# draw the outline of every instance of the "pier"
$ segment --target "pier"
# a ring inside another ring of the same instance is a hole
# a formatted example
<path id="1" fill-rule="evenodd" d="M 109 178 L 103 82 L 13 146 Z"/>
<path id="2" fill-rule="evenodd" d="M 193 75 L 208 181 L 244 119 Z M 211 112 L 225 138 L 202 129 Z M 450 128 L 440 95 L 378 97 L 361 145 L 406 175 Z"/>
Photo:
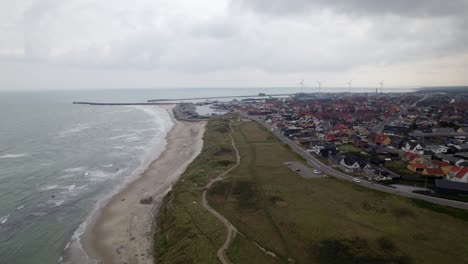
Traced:
<path id="1" fill-rule="evenodd" d="M 134 103 L 115 103 L 97 102 L 86 102 L 74 101 L 73 104 L 90 105 L 94 105 L 103 106 L 107 105 L 112 106 L 117 106 L 121 105 L 121 106 L 140 105 L 166 105 L 175 104 L 173 103 L 167 103 L 169 102 L 163 103 L 152 102 Z"/>
<path id="2" fill-rule="evenodd" d="M 164 99 L 155 99 L 147 100 L 147 102 L 155 102 L 176 101 L 180 101 L 199 100 L 208 100 L 219 99 L 240 98 L 253 98 L 257 97 L 264 98 L 274 97 L 281 96 L 289 96 L 294 95 L 293 93 L 283 94 L 265 94 L 261 93 L 257 95 L 249 95 L 229 96 L 225 96 L 205 97 L 185 98 Z"/>

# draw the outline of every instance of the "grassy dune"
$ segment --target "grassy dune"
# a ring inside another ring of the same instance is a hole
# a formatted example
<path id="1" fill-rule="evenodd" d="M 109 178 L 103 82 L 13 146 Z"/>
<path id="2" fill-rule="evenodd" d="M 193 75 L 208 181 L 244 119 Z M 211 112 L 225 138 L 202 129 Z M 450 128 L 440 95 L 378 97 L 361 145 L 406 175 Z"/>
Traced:
<path id="1" fill-rule="evenodd" d="M 207 125 L 204 137 L 204 145 L 201 153 L 189 166 L 173 189 L 165 198 L 156 220 L 158 228 L 155 235 L 156 263 L 186 264 L 191 263 L 217 263 L 216 251 L 223 244 L 225 237 L 225 227 L 218 220 L 202 207 L 201 202 L 203 188 L 211 178 L 216 176 L 236 162 L 229 135 L 228 120 L 211 120 Z"/>
<path id="2" fill-rule="evenodd" d="M 468 212 L 400 197 L 368 189 L 332 178 L 304 179 L 284 166 L 283 161 L 298 160 L 297 155 L 255 122 L 235 122 L 233 124 L 235 141 L 241 155 L 241 164 L 229 174 L 227 179 L 214 185 L 209 192 L 208 198 L 211 205 L 233 223 L 240 232 L 231 245 L 227 253 L 232 263 L 466 263 L 468 259 Z M 214 120 L 208 123 L 203 151 L 183 175 L 182 179 L 166 199 L 157 219 L 159 227 L 156 238 L 157 263 L 219 263 L 215 253 L 225 239 L 225 227 L 200 206 L 202 188 L 208 180 L 230 166 L 235 159 L 228 135 L 227 121 Z M 275 255 L 266 254 L 259 246 Z"/>

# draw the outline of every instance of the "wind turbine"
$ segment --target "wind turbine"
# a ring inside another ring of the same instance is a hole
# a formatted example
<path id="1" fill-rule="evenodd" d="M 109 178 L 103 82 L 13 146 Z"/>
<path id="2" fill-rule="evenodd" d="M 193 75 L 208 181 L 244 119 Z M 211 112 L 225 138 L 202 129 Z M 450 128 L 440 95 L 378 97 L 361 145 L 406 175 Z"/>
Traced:
<path id="1" fill-rule="evenodd" d="M 352 80 L 346 83 L 348 86 L 348 92 L 351 93 L 351 90 Z"/>
<path id="2" fill-rule="evenodd" d="M 301 82 L 297 83 L 299 84 L 301 89 L 301 93 L 303 93 L 304 81 L 304 79 L 302 79 Z"/>
<path id="3" fill-rule="evenodd" d="M 378 84 L 380 84 L 380 93 L 382 93 L 383 89 L 384 82 L 382 81 Z"/>
<path id="4" fill-rule="evenodd" d="M 318 87 L 318 88 L 319 93 L 321 91 L 322 83 L 321 81 L 317 81 Z"/>

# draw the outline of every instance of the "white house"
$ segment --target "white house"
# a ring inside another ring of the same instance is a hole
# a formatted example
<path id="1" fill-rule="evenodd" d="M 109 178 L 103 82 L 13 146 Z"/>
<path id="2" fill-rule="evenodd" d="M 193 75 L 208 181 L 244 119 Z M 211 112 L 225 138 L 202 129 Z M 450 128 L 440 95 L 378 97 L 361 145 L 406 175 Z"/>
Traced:
<path id="1" fill-rule="evenodd" d="M 341 160 L 340 165 L 344 168 L 346 172 L 357 172 L 361 170 L 361 168 L 359 162 L 355 159 L 349 156 L 346 156 Z"/>
<path id="2" fill-rule="evenodd" d="M 425 149 L 432 152 L 436 154 L 443 153 L 447 153 L 447 152 L 449 148 L 447 146 L 439 145 L 429 145 L 425 147 Z"/>
<path id="3" fill-rule="evenodd" d="M 405 142 L 401 148 L 401 149 L 406 152 L 412 152 L 412 153 L 421 155 L 424 153 L 424 149 L 419 143 L 413 142 Z"/>

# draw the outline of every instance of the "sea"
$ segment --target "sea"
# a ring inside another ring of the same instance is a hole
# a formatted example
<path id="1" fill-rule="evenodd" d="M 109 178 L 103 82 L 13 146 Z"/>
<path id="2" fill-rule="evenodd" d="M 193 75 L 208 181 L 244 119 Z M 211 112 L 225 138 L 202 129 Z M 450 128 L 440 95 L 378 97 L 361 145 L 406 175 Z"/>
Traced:
<path id="1" fill-rule="evenodd" d="M 297 88 L 245 88 L 241 89 L 191 88 L 189 89 L 127 89 L 111 90 L 107 89 L 21 92 L 7 91 L 0 92 L 0 264 L 34 264 L 69 263 L 67 252 L 72 244 L 78 240 L 92 212 L 96 212 L 106 199 L 136 177 L 164 150 L 166 143 L 165 136 L 174 124 L 167 111 L 157 106 L 93 106 L 71 104 L 74 101 L 113 102 L 144 102 L 149 99 L 219 96 L 254 95 L 260 93 L 290 93 L 297 92 Z"/>

